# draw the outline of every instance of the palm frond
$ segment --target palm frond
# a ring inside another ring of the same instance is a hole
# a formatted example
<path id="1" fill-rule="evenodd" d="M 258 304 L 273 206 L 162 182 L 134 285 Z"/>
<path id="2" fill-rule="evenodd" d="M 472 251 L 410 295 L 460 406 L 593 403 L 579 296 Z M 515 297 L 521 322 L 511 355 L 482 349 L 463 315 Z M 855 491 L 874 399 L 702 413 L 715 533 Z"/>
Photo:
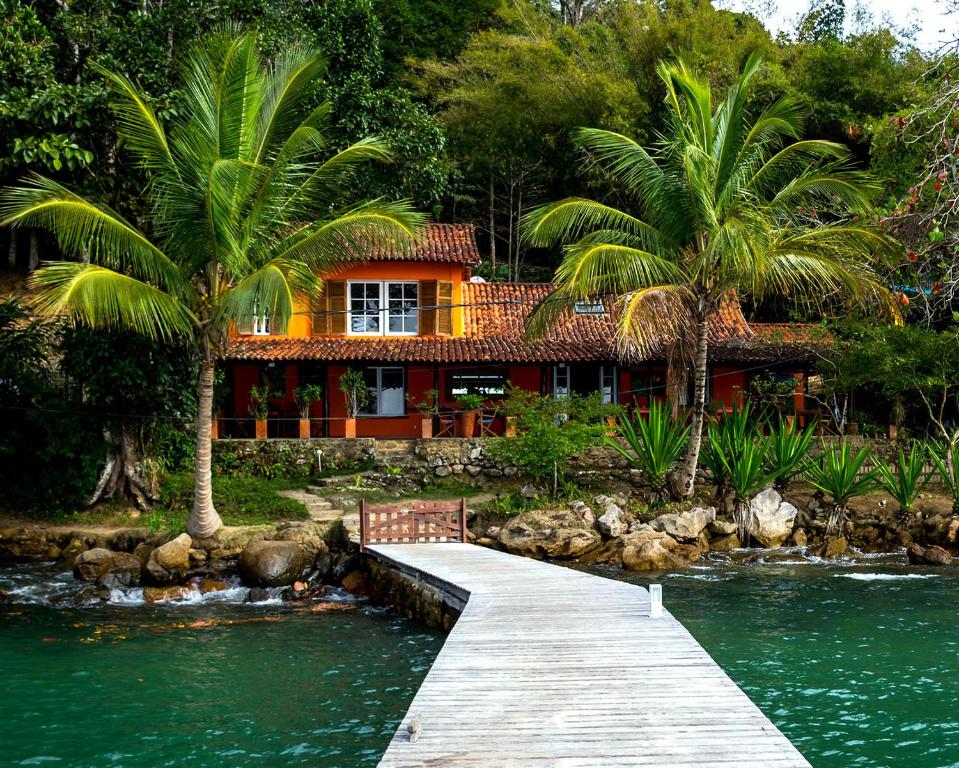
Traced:
<path id="1" fill-rule="evenodd" d="M 662 252 L 670 249 L 671 245 L 663 233 L 640 219 L 616 208 L 586 198 L 568 198 L 535 209 L 525 215 L 521 224 L 524 238 L 532 247 L 548 247 L 558 242 L 565 242 L 582 237 L 586 233 L 597 230 L 618 230 L 637 238 L 646 250 Z"/>
<path id="2" fill-rule="evenodd" d="M 667 347 L 678 343 L 688 348 L 692 343 L 695 331 L 694 312 L 695 299 L 692 292 L 686 285 L 662 284 L 631 292 L 622 297 L 617 326 L 615 345 L 620 355 L 626 360 L 641 360 L 663 353 Z"/>
<path id="3" fill-rule="evenodd" d="M 162 287 L 175 295 L 184 296 L 189 289 L 177 267 L 166 255 L 118 214 L 107 207 L 88 201 L 54 181 L 38 175 L 32 175 L 25 186 L 9 188 L 0 193 L 0 226 L 29 226 L 42 228 L 54 233 L 61 248 L 66 254 L 77 257 L 88 256 L 90 261 L 122 272 L 129 271 L 134 277 Z"/>
<path id="4" fill-rule="evenodd" d="M 115 97 L 111 102 L 111 107 L 118 120 L 117 131 L 126 147 L 136 155 L 143 167 L 151 171 L 176 172 L 176 168 L 164 128 L 157 117 L 147 98 L 131 80 L 92 61 L 91 68 L 105 78 Z"/>
<path id="5" fill-rule="evenodd" d="M 98 265 L 72 262 L 48 262 L 30 277 L 30 286 L 39 290 L 35 305 L 39 313 L 55 316 L 61 316 L 92 327 L 112 329 L 117 328 L 131 330 L 150 338 L 170 341 L 179 336 L 192 336 L 196 329 L 196 319 L 186 306 L 176 298 L 156 287 Z"/>

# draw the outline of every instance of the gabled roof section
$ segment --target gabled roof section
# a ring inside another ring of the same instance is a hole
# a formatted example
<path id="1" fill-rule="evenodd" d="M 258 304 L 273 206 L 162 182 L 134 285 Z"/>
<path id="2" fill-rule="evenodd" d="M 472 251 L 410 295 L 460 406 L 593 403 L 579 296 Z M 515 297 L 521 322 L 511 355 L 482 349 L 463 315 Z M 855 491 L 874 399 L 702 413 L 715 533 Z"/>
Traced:
<path id="1" fill-rule="evenodd" d="M 420 261 L 457 264 L 465 266 L 473 266 L 479 264 L 481 260 L 475 237 L 475 227 L 470 224 L 429 224 L 423 242 L 413 249 L 404 249 L 392 244 L 387 244 L 372 248 L 363 255 L 367 261 Z"/>

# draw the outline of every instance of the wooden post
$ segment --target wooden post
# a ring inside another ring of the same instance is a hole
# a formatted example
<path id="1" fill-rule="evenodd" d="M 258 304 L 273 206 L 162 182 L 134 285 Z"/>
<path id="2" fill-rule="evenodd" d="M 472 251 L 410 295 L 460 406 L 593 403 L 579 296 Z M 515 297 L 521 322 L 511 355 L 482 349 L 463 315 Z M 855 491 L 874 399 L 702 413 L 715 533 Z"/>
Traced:
<path id="1" fill-rule="evenodd" d="M 662 593 L 662 586 L 659 584 L 650 584 L 648 588 L 650 600 L 650 618 L 655 619 L 659 619 L 663 616 Z"/>
<path id="2" fill-rule="evenodd" d="M 361 498 L 360 503 L 360 550 L 362 553 L 365 549 L 367 534 L 366 504 L 365 499 Z"/>
<path id="3" fill-rule="evenodd" d="M 467 535 L 466 516 L 466 497 L 461 497 L 459 513 L 459 520 L 461 543 L 467 543 L 468 539 Z"/>

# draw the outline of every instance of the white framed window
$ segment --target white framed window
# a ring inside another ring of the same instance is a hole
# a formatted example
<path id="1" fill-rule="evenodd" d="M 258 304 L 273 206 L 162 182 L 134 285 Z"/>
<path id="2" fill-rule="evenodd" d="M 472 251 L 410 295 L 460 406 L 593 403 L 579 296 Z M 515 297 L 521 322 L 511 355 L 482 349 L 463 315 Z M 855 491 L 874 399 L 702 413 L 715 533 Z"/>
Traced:
<path id="1" fill-rule="evenodd" d="M 359 415 L 370 416 L 405 416 L 405 370 L 400 367 L 368 367 L 363 370 L 364 379 L 369 395 L 368 400 Z"/>
<path id="2" fill-rule="evenodd" d="M 349 333 L 353 335 L 382 335 L 382 309 L 381 294 L 382 284 L 378 282 L 355 282 L 351 281 L 348 285 L 349 295 Z"/>
<path id="3" fill-rule="evenodd" d="M 271 319 L 269 314 L 259 312 L 257 307 L 254 306 L 252 322 L 251 326 L 253 335 L 271 335 Z"/>
<path id="4" fill-rule="evenodd" d="M 618 399 L 616 369 L 616 365 L 602 365 L 599 369 L 599 389 L 603 403 L 615 403 Z"/>
<path id="5" fill-rule="evenodd" d="M 557 399 L 569 396 L 570 392 L 570 368 L 565 364 L 557 364 L 553 370 L 553 397 Z"/>
<path id="6" fill-rule="evenodd" d="M 418 331 L 418 283 L 406 281 L 348 281 L 348 296 L 349 308 L 348 329 L 349 335 L 416 335 Z"/>
<path id="7" fill-rule="evenodd" d="M 386 330 L 388 335 L 416 335 L 418 331 L 418 283 L 412 282 L 391 282 L 384 284 L 386 288 L 387 302 L 386 311 L 387 315 Z"/>

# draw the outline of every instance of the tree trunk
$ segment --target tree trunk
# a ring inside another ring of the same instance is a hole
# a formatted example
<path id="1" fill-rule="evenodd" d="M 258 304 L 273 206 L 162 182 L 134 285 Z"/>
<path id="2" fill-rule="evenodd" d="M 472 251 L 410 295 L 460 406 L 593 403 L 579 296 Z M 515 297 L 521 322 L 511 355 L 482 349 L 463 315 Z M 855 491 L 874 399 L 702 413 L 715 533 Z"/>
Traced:
<path id="1" fill-rule="evenodd" d="M 35 271 L 39 266 L 39 242 L 36 230 L 31 230 L 29 237 L 29 252 L 28 271 L 31 272 Z"/>
<path id="2" fill-rule="evenodd" d="M 211 456 L 212 448 L 211 433 L 215 363 L 208 346 L 204 351 L 200 367 L 198 389 L 198 407 L 196 423 L 197 434 L 196 449 L 195 490 L 194 504 L 191 516 L 187 524 L 187 531 L 192 537 L 200 539 L 212 536 L 222 525 L 222 521 L 214 507 L 212 494 Z"/>
<path id="3" fill-rule="evenodd" d="M 694 373 L 694 395 L 692 407 L 692 417 L 689 442 L 683 463 L 672 479 L 672 488 L 674 496 L 678 498 L 691 498 L 695 489 L 695 479 L 702 442 L 702 438 L 705 419 L 705 402 L 707 378 L 708 334 L 708 312 L 704 307 L 697 315 L 697 340 Z"/>
<path id="4" fill-rule="evenodd" d="M 17 248 L 16 233 L 13 229 L 8 229 L 9 239 L 8 262 L 10 267 L 16 267 L 17 259 Z"/>
<path id="5" fill-rule="evenodd" d="M 117 498 L 133 500 L 138 508 L 146 511 L 157 497 L 156 481 L 152 482 L 144 476 L 140 443 L 129 424 L 122 424 L 118 434 L 108 430 L 104 432 L 104 439 L 108 446 L 104 467 L 98 479 L 97 486 L 87 502 L 89 506 L 105 500 Z"/>
<path id="6" fill-rule="evenodd" d="M 494 177 L 491 170 L 489 178 L 489 225 L 490 247 L 491 271 L 492 278 L 495 279 L 496 268 L 497 264 L 496 259 L 496 244 L 495 221 L 495 196 Z"/>

